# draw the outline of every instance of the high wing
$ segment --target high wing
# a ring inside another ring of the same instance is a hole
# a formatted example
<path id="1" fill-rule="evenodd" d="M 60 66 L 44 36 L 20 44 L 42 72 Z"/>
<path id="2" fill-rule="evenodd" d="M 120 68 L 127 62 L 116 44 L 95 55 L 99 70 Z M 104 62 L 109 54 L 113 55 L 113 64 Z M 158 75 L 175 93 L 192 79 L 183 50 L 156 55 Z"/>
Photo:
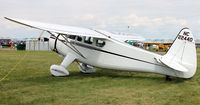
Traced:
<path id="1" fill-rule="evenodd" d="M 133 40 L 144 41 L 144 38 L 135 36 L 133 35 L 123 35 L 110 32 L 104 30 L 100 30 L 84 28 L 77 27 L 71 26 L 67 26 L 54 24 L 44 23 L 33 21 L 19 19 L 13 18 L 3 17 L 6 19 L 13 22 L 26 26 L 37 29 L 47 31 L 56 33 L 66 35 L 84 36 L 90 37 L 94 37 L 104 39 L 108 39 L 112 38 L 119 41 L 123 41 L 130 39 L 128 40 Z"/>
<path id="2" fill-rule="evenodd" d="M 98 31 L 91 29 L 76 27 L 70 26 L 66 26 L 54 24 L 44 23 L 33 21 L 24 20 L 20 19 L 13 18 L 3 17 L 6 19 L 13 22 L 23 25 L 33 28 L 41 30 L 48 31 L 60 34 L 68 35 L 83 36 L 94 37 L 99 38 L 108 39 L 108 36 L 105 35 L 98 32 Z"/>
<path id="3" fill-rule="evenodd" d="M 112 38 L 119 41 L 124 42 L 127 40 L 130 40 L 141 41 L 141 42 L 145 40 L 143 37 L 131 34 L 127 34 L 123 33 L 124 34 L 110 32 L 103 30 L 94 30 L 97 32 L 104 35 L 110 37 L 108 38 Z"/>

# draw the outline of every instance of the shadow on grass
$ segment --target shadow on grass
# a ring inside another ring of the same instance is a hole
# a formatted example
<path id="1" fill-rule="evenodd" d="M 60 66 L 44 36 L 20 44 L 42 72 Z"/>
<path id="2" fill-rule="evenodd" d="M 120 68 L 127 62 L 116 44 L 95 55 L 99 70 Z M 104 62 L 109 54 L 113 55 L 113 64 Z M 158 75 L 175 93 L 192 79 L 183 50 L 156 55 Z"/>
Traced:
<path id="1" fill-rule="evenodd" d="M 95 73 L 87 74 L 81 73 L 78 71 L 74 71 L 70 72 L 70 76 L 64 77 L 55 77 L 47 73 L 47 75 L 36 75 L 29 77 L 23 79 L 23 81 L 29 82 L 40 83 L 48 83 L 61 82 L 72 81 L 82 80 L 90 78 L 99 78 L 116 79 L 122 79 L 133 80 L 137 81 L 138 80 L 142 80 L 156 82 L 161 82 L 173 84 L 176 83 L 181 83 L 185 81 L 185 79 L 176 78 L 172 78 L 172 80 L 171 81 L 167 81 L 165 80 L 165 76 L 159 75 L 160 74 L 144 73 L 126 72 L 122 71 L 104 70 L 97 70 L 97 72 Z"/>

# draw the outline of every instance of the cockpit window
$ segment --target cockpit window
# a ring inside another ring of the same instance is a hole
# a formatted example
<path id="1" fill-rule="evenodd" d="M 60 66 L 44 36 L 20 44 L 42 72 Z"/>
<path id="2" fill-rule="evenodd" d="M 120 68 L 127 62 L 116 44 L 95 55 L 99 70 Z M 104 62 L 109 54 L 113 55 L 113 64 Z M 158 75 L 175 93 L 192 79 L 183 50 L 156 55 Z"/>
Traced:
<path id="1" fill-rule="evenodd" d="M 93 38 L 91 37 L 85 37 L 84 40 L 84 42 L 88 44 L 92 44 L 93 42 Z"/>
<path id="2" fill-rule="evenodd" d="M 74 39 L 75 41 L 76 36 L 72 35 L 69 36 L 70 39 Z"/>
<path id="3" fill-rule="evenodd" d="M 71 35 L 67 37 L 73 40 L 79 41 L 80 42 L 84 42 L 84 43 L 99 47 L 104 47 L 106 43 L 105 42 L 104 40 L 96 38 L 90 37 L 83 36 L 85 37 L 83 37 L 79 36 Z"/>
<path id="4" fill-rule="evenodd" d="M 96 41 L 96 46 L 99 47 L 103 47 L 105 45 L 105 41 L 99 39 L 97 40 Z"/>

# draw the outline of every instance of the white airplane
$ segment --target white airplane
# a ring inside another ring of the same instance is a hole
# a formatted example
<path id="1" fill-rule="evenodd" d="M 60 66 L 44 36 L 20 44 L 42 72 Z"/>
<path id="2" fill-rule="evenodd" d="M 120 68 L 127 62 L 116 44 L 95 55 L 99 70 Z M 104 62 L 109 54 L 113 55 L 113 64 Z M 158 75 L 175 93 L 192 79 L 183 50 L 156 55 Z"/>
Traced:
<path id="1" fill-rule="evenodd" d="M 80 69 L 86 73 L 95 71 L 95 67 L 106 68 L 116 70 L 132 71 L 141 72 L 147 72 L 156 73 L 164 75 L 168 78 L 169 77 L 190 78 L 194 76 L 197 66 L 197 60 L 195 44 L 193 36 L 189 28 L 183 28 L 178 34 L 171 47 L 165 55 L 161 55 L 138 48 L 124 43 L 114 38 L 115 34 L 106 31 L 100 30 L 81 28 L 69 26 L 65 26 L 38 22 L 5 17 L 5 19 L 33 28 L 45 31 L 51 34 L 49 41 L 51 49 L 64 57 L 64 59 L 60 65 L 51 65 L 50 70 L 51 74 L 55 76 L 68 76 L 70 72 L 66 69 L 73 61 L 77 61 L 81 63 Z"/>

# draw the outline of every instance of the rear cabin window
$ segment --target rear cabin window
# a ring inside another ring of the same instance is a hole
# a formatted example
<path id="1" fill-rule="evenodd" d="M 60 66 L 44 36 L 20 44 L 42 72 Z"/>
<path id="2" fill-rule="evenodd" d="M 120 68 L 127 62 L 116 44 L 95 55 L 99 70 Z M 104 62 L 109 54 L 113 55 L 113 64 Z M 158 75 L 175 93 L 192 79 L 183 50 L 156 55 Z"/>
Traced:
<path id="1" fill-rule="evenodd" d="M 105 45 L 105 41 L 99 39 L 97 40 L 96 41 L 96 46 L 99 47 L 103 47 Z"/>
<path id="2" fill-rule="evenodd" d="M 93 38 L 91 37 L 85 37 L 84 40 L 84 42 L 88 44 L 92 44 L 93 42 Z"/>

